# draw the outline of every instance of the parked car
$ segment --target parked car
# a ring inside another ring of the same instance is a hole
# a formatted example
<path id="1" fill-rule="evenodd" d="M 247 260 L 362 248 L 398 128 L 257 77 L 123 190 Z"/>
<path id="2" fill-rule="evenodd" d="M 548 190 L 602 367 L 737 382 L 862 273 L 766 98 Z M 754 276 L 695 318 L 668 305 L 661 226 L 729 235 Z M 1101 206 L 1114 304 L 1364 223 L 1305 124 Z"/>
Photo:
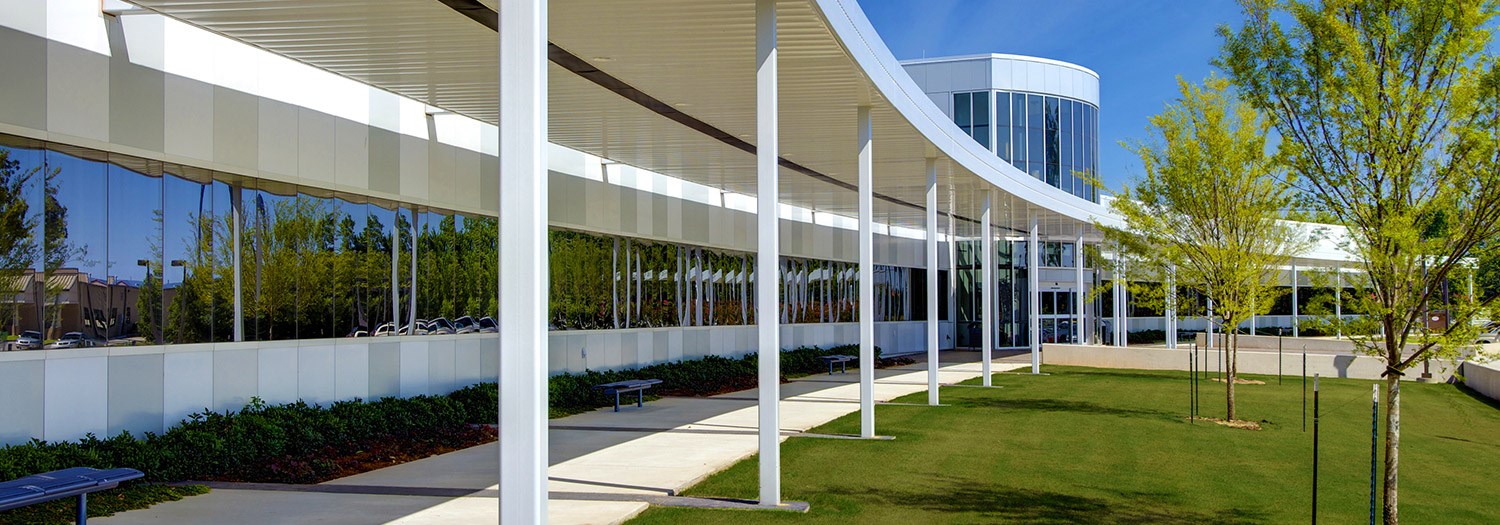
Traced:
<path id="1" fill-rule="evenodd" d="M 475 333 L 479 331 L 478 323 L 470 316 L 465 315 L 457 319 L 453 323 L 456 333 L 461 334 Z"/>
<path id="2" fill-rule="evenodd" d="M 491 317 L 487 316 L 478 320 L 478 325 L 479 327 L 478 332 L 483 333 L 498 333 L 498 323 Z"/>
<path id="3" fill-rule="evenodd" d="M 439 317 L 427 323 L 426 327 L 429 335 L 451 335 L 457 333 L 455 328 L 452 323 L 445 318 Z"/>
<path id="4" fill-rule="evenodd" d="M 80 332 L 67 332 L 60 338 L 52 343 L 45 346 L 46 349 L 61 349 L 82 348 L 103 346 L 107 346 L 99 341 L 87 338 Z"/>
<path id="5" fill-rule="evenodd" d="M 42 333 L 35 331 L 28 330 L 21 332 L 17 339 L 11 343 L 11 348 L 18 350 L 40 349 L 43 345 Z"/>
<path id="6" fill-rule="evenodd" d="M 352 329 L 345 337 L 366 337 L 370 336 L 370 334 L 365 326 L 357 326 Z"/>

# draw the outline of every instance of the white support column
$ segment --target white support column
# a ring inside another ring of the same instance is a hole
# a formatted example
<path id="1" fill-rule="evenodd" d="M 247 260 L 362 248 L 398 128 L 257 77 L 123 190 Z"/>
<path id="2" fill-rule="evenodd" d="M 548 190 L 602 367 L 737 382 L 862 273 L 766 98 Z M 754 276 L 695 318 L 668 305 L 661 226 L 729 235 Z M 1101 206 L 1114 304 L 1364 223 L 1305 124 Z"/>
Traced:
<path id="1" fill-rule="evenodd" d="M 779 437 L 779 362 L 780 358 L 779 277 L 779 224 L 778 219 L 779 173 L 777 13 L 775 0 L 756 0 L 756 72 L 757 218 L 758 231 L 756 293 L 758 332 L 758 375 L 759 504 L 765 506 L 781 505 Z"/>
<path id="2" fill-rule="evenodd" d="M 547 0 L 514 0 L 500 3 L 499 56 L 499 111 L 504 120 L 499 133 L 500 182 L 499 189 L 499 291 L 500 331 L 506 336 L 499 339 L 500 523 L 543 523 L 547 522 L 548 444 L 548 362 L 547 318 L 548 314 L 547 71 Z"/>
<path id="3" fill-rule="evenodd" d="M 243 312 L 244 313 L 242 270 L 242 232 L 244 216 L 243 209 L 243 188 L 241 184 L 236 183 L 231 186 L 231 207 L 232 219 L 231 223 L 232 251 L 231 255 L 233 274 L 233 341 L 245 341 Z"/>
<path id="4" fill-rule="evenodd" d="M 1295 261 L 1291 266 L 1292 305 L 1292 325 L 1294 337 L 1300 337 L 1299 293 L 1299 282 L 1298 269 Z"/>
<path id="5" fill-rule="evenodd" d="M 1125 266 L 1123 255 L 1117 254 L 1121 259 L 1115 270 L 1112 280 L 1112 301 L 1114 322 L 1111 330 L 1112 346 L 1126 346 L 1127 341 L 1123 335 L 1126 331 L 1125 326 L 1127 320 L 1126 311 Z"/>
<path id="6" fill-rule="evenodd" d="M 1084 308 L 1085 304 L 1084 271 L 1084 252 L 1083 231 L 1080 226 L 1074 245 L 1075 265 L 1075 285 L 1073 295 L 1073 304 L 1074 316 L 1076 320 L 1072 328 L 1072 342 L 1076 344 L 1084 344 L 1084 338 L 1083 328 L 1085 324 Z"/>
<path id="7" fill-rule="evenodd" d="M 859 233 L 858 244 L 858 302 L 860 382 L 861 438 L 875 438 L 873 387 L 875 363 L 874 346 L 874 325 L 875 311 L 873 267 L 873 160 L 872 127 L 870 107 L 861 105 L 857 110 L 858 204 Z"/>
<path id="8" fill-rule="evenodd" d="M 947 233 L 948 273 L 946 302 L 948 315 L 947 325 L 952 327 L 952 334 L 955 339 L 953 348 L 957 349 L 957 302 L 958 290 L 957 267 L 956 263 L 957 259 L 956 245 L 957 241 L 957 223 L 956 215 L 952 212 L 956 202 L 956 196 L 953 188 L 950 184 L 948 193 L 949 199 L 950 212 L 947 216 Z"/>
<path id="9" fill-rule="evenodd" d="M 1167 272 L 1164 295 L 1165 299 L 1165 305 L 1166 345 L 1169 349 L 1173 349 L 1177 348 L 1177 340 L 1178 336 L 1177 327 L 1177 310 L 1175 280 L 1175 265 L 1168 267 Z"/>
<path id="10" fill-rule="evenodd" d="M 994 294 L 996 289 L 993 256 L 994 250 L 991 216 L 993 189 L 985 189 L 983 195 L 980 221 L 981 253 L 980 261 L 981 267 L 978 290 L 981 307 L 981 347 L 982 381 L 983 386 L 992 386 L 992 357 L 995 308 Z"/>
<path id="11" fill-rule="evenodd" d="M 1339 267 L 1335 269 L 1336 280 L 1335 297 L 1335 317 L 1339 321 L 1336 325 L 1337 329 L 1336 335 L 1336 339 L 1342 339 L 1342 323 L 1343 319 L 1342 312 L 1342 289 L 1343 285 L 1342 278 L 1343 268 Z M 1471 288 L 1472 286 L 1472 276 L 1471 278 Z"/>
<path id="12" fill-rule="evenodd" d="M 1207 320 L 1206 333 L 1206 349 L 1211 350 L 1216 346 L 1216 337 L 1215 339 L 1216 327 L 1214 317 L 1214 301 L 1210 297 L 1207 301 L 1206 320 Z"/>
<path id="13" fill-rule="evenodd" d="M 1039 221 L 1034 216 L 1031 221 L 1027 249 L 1028 319 L 1029 347 L 1031 352 L 1032 374 L 1040 374 L 1040 346 L 1041 342 L 1040 325 L 1040 294 L 1039 285 L 1040 268 Z"/>
<path id="14" fill-rule="evenodd" d="M 939 405 L 938 366 L 939 362 L 938 277 L 938 265 L 937 173 L 936 160 L 929 157 L 926 161 L 927 180 L 925 204 L 926 208 L 926 236 L 925 240 L 926 260 L 927 323 L 928 399 L 930 405 Z"/>

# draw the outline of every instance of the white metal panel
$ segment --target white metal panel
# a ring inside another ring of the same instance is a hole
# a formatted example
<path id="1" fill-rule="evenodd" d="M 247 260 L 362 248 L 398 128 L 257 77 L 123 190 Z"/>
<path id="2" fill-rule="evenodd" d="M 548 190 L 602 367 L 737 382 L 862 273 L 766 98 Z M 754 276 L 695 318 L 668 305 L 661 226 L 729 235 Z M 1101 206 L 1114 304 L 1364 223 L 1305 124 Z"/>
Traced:
<path id="1" fill-rule="evenodd" d="M 72 441 L 80 439 L 91 433 L 101 436 L 107 435 L 108 356 L 101 352 L 90 352 L 97 355 L 66 357 L 49 355 L 44 366 L 44 438 L 50 441 Z M 79 352 L 73 350 L 61 352 Z"/>
<path id="2" fill-rule="evenodd" d="M 421 395 L 427 395 L 431 393 L 429 371 L 430 361 L 428 353 L 428 342 L 421 338 L 406 337 L 401 342 L 398 356 L 399 370 L 399 389 L 401 397 L 409 397 Z"/>
<path id="3" fill-rule="evenodd" d="M 290 155 L 297 159 L 297 170 L 292 172 L 307 180 L 329 186 L 335 184 L 340 168 L 337 135 L 337 117 L 304 108 L 298 110 L 298 126 L 296 135 L 296 143 L 282 150 L 282 154 Z M 350 169 L 346 164 L 342 169 Z"/>
<path id="4" fill-rule="evenodd" d="M 298 363 L 298 346 L 279 346 L 260 349 L 256 351 L 258 360 L 258 390 L 256 395 L 269 404 L 280 404 L 293 402 L 298 399 L 299 368 Z"/>
<path id="5" fill-rule="evenodd" d="M 362 342 L 353 343 L 341 341 L 336 347 L 334 358 L 334 395 L 337 400 L 364 399 L 370 398 L 369 391 L 370 369 L 369 363 L 370 353 L 369 345 Z"/>
<path id="6" fill-rule="evenodd" d="M 336 347 L 330 344 L 297 347 L 297 398 L 308 403 L 326 405 L 337 399 L 337 370 Z"/>

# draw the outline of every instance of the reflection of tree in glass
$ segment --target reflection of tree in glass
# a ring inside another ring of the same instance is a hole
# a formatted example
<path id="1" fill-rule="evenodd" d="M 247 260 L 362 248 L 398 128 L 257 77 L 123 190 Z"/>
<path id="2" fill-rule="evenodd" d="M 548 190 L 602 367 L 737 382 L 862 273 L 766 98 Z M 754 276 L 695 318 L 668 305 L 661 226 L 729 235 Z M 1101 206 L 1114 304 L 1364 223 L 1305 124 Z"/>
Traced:
<path id="1" fill-rule="evenodd" d="M 188 217 L 191 234 L 180 240 L 191 257 L 183 261 L 182 277 L 173 294 L 167 320 L 165 338 L 168 343 L 198 343 L 230 340 L 225 328 L 231 327 L 233 314 L 232 249 L 229 242 L 219 242 L 216 250 L 215 239 L 229 239 L 232 234 L 232 213 L 226 212 L 220 217 L 210 214 L 203 215 L 193 214 Z M 147 293 L 143 284 L 143 296 Z"/>
<path id="2" fill-rule="evenodd" d="M 24 170 L 19 162 L 11 158 L 9 150 L 0 148 L 0 293 L 13 299 L 13 304 L 20 305 L 14 298 L 29 288 L 30 280 L 25 278 L 35 262 L 35 243 L 32 232 L 36 219 L 28 215 L 29 208 L 25 194 L 25 186 L 41 169 L 40 165 Z M 19 312 L 17 306 L 9 309 L 0 309 L 0 318 L 8 331 L 19 322 Z"/>
<path id="3" fill-rule="evenodd" d="M 69 240 L 68 209 L 61 204 L 57 195 L 60 186 L 55 180 L 61 172 L 60 168 L 53 168 L 47 172 L 44 182 L 43 253 L 45 274 L 50 277 L 71 260 L 77 262 L 80 267 L 91 265 L 96 262 L 87 258 L 87 247 L 76 245 Z M 52 333 L 61 328 L 62 294 L 65 290 L 63 279 L 44 279 L 45 295 L 48 299 L 44 315 L 47 320 L 44 333 L 51 337 L 61 335 Z M 81 292 L 88 283 L 82 280 L 80 275 L 76 285 Z M 97 323 L 93 323 L 94 335 L 97 339 Z M 93 294 L 82 293 L 87 298 Z"/>
<path id="4" fill-rule="evenodd" d="M 151 257 L 148 261 L 146 275 L 140 286 L 137 296 L 136 310 L 138 318 L 137 325 L 139 334 L 149 339 L 149 342 L 159 344 L 163 341 L 162 319 L 163 291 L 163 247 L 162 238 L 163 210 L 156 208 L 153 212 L 154 233 L 147 240 Z"/>

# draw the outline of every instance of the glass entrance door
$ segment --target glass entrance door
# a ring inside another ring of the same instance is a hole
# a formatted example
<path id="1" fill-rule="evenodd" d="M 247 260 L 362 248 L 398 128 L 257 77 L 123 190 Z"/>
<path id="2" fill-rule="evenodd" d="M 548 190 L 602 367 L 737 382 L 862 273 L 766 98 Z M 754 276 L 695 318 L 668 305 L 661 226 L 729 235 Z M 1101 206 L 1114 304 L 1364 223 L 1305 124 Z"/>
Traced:
<path id="1" fill-rule="evenodd" d="M 1075 291 L 1071 289 L 1055 289 L 1040 292 L 1039 299 L 1040 338 L 1042 343 L 1078 343 L 1078 328 L 1079 324 L 1075 308 Z"/>

